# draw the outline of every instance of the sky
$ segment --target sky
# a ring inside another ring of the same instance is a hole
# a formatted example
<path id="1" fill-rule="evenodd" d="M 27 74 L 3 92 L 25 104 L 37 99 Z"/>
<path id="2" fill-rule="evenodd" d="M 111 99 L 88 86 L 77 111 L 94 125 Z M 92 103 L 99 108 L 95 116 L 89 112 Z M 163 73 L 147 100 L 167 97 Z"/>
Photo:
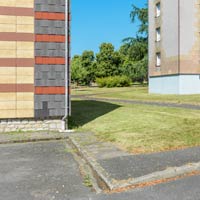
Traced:
<path id="1" fill-rule="evenodd" d="M 100 44 L 104 42 L 108 42 L 112 43 L 117 50 L 121 45 L 123 39 L 127 37 L 134 37 L 136 33 L 138 26 L 138 22 L 134 23 L 135 24 L 131 23 L 130 16 L 131 9 L 133 4 L 139 7 L 143 7 L 147 0 L 71 0 L 71 9 L 72 13 L 71 32 L 72 42 L 71 46 L 72 52 L 72 56 L 76 55 L 80 55 L 85 50 L 91 50 L 97 53 L 99 49 Z"/>

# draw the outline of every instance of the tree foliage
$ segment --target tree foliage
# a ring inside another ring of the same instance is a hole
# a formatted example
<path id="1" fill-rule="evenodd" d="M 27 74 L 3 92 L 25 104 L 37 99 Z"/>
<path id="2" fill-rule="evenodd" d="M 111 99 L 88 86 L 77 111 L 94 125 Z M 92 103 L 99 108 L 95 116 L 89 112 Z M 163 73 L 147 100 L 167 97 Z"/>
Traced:
<path id="1" fill-rule="evenodd" d="M 131 37 L 123 39 L 123 44 L 120 49 L 119 51 L 122 56 L 123 56 L 124 60 L 122 70 L 123 68 L 123 74 L 126 75 L 130 74 L 129 75 L 132 80 L 142 82 L 147 79 L 148 67 L 148 9 L 146 4 L 144 8 L 139 8 L 134 5 L 132 5 L 132 10 L 130 15 L 132 23 L 133 21 L 133 24 L 137 18 L 140 22 L 140 24 L 137 32 L 137 36 L 135 38 Z"/>
<path id="2" fill-rule="evenodd" d="M 114 46 L 110 43 L 105 43 L 101 44 L 99 53 L 96 54 L 97 69 L 96 74 L 97 77 L 102 77 L 115 76 L 120 74 L 120 69 L 121 59 L 119 53 L 114 50 Z"/>
<path id="3" fill-rule="evenodd" d="M 78 84 L 78 85 L 81 84 L 81 85 L 83 84 L 87 84 L 87 83 L 86 79 L 87 81 L 88 74 L 87 70 L 82 66 L 81 60 L 81 56 L 76 56 L 78 55 L 74 56 L 71 62 L 71 76 L 72 82 Z"/>
<path id="4" fill-rule="evenodd" d="M 120 76 L 129 78 L 133 81 L 142 82 L 147 80 L 148 50 L 148 10 L 146 5 L 144 8 L 139 8 L 132 4 L 132 10 L 130 14 L 131 20 L 133 23 L 137 20 L 139 20 L 140 24 L 135 38 L 131 37 L 123 39 L 123 43 L 117 52 L 114 47 L 111 43 L 102 43 L 99 48 L 99 52 L 95 55 L 93 51 L 85 51 L 79 56 L 74 56 L 71 63 L 72 71 L 72 82 L 79 84 L 88 85 L 92 82 L 95 82 L 97 78 L 100 80 L 108 80 L 112 83 L 119 79 L 117 78 L 112 79 L 111 77 L 116 77 Z"/>
<path id="5" fill-rule="evenodd" d="M 139 28 L 138 30 L 138 34 L 144 34 L 146 37 L 148 34 L 148 9 L 146 4 L 144 8 L 138 8 L 137 6 L 133 5 L 132 6 L 132 10 L 130 14 L 131 20 L 134 23 L 137 18 L 140 22 Z"/>
<path id="6" fill-rule="evenodd" d="M 145 80 L 147 80 L 147 67 L 146 67 L 148 63 L 148 61 L 147 57 L 142 58 L 144 59 L 138 61 L 134 61 L 127 59 L 124 60 L 122 68 L 122 74 L 129 77 L 133 81 L 137 82 L 141 82 L 141 83 Z"/>
<path id="7" fill-rule="evenodd" d="M 88 84 L 94 81 L 95 81 L 95 71 L 94 66 L 95 56 L 93 51 L 84 51 L 81 56 L 81 64 L 83 68 L 87 71 L 87 78 L 85 82 L 87 83 L 85 84 Z"/>
<path id="8" fill-rule="evenodd" d="M 133 38 L 129 40 L 125 40 L 127 41 L 121 46 L 119 51 L 123 56 L 128 57 L 129 60 L 136 61 L 142 60 L 146 55 L 148 51 L 148 44 L 146 40 L 146 38 L 140 37 L 136 37 L 138 38 Z"/>

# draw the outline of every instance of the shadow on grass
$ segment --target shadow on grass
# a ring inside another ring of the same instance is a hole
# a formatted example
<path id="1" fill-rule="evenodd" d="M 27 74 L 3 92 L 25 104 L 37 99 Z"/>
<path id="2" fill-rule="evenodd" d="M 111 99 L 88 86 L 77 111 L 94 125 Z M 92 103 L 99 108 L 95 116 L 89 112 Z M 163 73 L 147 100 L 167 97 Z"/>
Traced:
<path id="1" fill-rule="evenodd" d="M 69 120 L 69 128 L 72 129 L 77 128 L 94 120 L 97 118 L 102 116 L 120 107 L 119 105 L 114 104 L 106 102 L 95 101 L 89 100 L 73 100 L 72 103 L 72 115 Z"/>

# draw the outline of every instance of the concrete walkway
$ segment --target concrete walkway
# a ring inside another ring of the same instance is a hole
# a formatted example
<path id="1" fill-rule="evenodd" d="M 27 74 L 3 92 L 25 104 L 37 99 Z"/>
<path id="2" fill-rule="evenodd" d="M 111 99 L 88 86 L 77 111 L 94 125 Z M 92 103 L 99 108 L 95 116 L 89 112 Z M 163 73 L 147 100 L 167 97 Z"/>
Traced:
<path id="1" fill-rule="evenodd" d="M 112 102 L 121 103 L 136 104 L 147 105 L 163 107 L 169 107 L 180 108 L 196 110 L 200 110 L 200 105 L 184 104 L 171 103 L 159 102 L 148 101 L 130 100 L 121 99 L 105 98 L 101 98 L 91 97 L 94 95 L 72 95 L 72 98 L 77 99 L 90 100 L 97 101 Z"/>
<path id="2" fill-rule="evenodd" d="M 85 160 L 89 163 L 93 170 L 100 178 L 104 183 L 106 187 L 110 190 L 115 190 L 121 188 L 128 187 L 132 185 L 144 184 L 145 183 L 174 177 L 186 174 L 191 172 L 196 171 L 200 172 L 200 147 L 189 148 L 187 149 L 156 153 L 145 154 L 135 155 L 127 153 L 119 149 L 111 143 L 104 142 L 100 141 L 96 138 L 94 134 L 90 133 L 77 133 L 69 136 L 73 145 L 77 148 L 79 152 Z"/>

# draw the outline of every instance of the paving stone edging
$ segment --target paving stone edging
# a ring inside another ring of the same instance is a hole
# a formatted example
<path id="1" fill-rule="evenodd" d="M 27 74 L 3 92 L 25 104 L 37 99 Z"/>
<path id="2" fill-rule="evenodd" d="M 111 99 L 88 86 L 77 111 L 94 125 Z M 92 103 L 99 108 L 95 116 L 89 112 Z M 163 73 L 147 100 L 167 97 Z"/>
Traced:
<path id="1" fill-rule="evenodd" d="M 196 163 L 190 163 L 186 165 L 179 167 L 172 167 L 162 171 L 158 171 L 144 176 L 139 177 L 121 181 L 117 181 L 111 178 L 110 176 L 100 165 L 90 154 L 87 150 L 78 143 L 73 137 L 69 136 L 69 141 L 71 145 L 75 148 L 76 148 L 77 152 L 88 164 L 91 168 L 98 183 L 100 188 L 104 190 L 108 189 L 110 191 L 119 189 L 123 188 L 127 188 L 131 186 L 148 183 L 153 181 L 162 180 L 178 177 L 189 173 L 199 171 L 200 173 L 200 162 Z"/>
<path id="2" fill-rule="evenodd" d="M 69 143 L 76 149 L 78 154 L 84 159 L 91 168 L 93 172 L 93 174 L 97 180 L 97 182 L 100 188 L 105 190 L 106 189 L 112 190 L 114 189 L 113 187 L 112 180 L 109 176 L 109 175 L 96 161 L 96 160 L 91 157 L 86 150 L 79 145 L 70 135 L 69 138 Z"/>

